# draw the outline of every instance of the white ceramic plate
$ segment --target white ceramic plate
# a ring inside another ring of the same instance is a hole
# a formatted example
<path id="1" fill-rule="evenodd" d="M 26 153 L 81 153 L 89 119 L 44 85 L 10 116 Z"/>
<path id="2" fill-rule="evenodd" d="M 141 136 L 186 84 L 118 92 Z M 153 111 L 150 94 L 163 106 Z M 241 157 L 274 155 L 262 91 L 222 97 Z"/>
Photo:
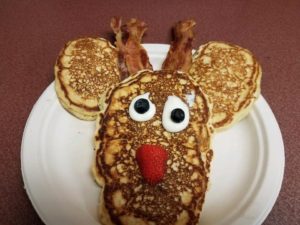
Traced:
<path id="1" fill-rule="evenodd" d="M 23 136 L 21 158 L 23 179 L 27 193 L 35 209 L 43 221 L 49 225 L 97 225 L 97 208 L 100 189 L 93 181 L 90 170 L 93 154 L 92 140 L 95 127 L 95 123 L 76 119 L 62 108 L 56 96 L 53 82 L 44 92 L 33 108 L 26 125 Z M 261 224 L 268 214 L 273 206 L 279 193 L 282 181 L 284 169 L 284 150 L 282 138 L 279 127 L 273 114 L 262 95 L 256 102 L 249 115 L 243 120 L 230 129 L 216 134 L 213 140 L 214 158 L 212 166 L 210 187 L 206 196 L 206 200 L 200 221 L 202 225 L 256 225 Z M 164 59 L 169 45 L 149 44 L 145 45 L 155 70 L 159 69 Z"/>

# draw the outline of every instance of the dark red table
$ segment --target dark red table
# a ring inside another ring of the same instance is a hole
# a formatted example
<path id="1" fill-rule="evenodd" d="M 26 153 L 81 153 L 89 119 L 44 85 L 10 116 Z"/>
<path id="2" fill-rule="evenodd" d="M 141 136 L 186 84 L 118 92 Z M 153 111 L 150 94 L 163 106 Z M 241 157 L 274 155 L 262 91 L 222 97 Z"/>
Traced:
<path id="1" fill-rule="evenodd" d="M 111 16 L 122 16 L 126 19 L 136 17 L 146 21 L 149 27 L 147 34 L 144 39 L 144 43 L 170 43 L 170 27 L 178 20 L 189 18 L 193 18 L 197 21 L 195 47 L 210 40 L 222 40 L 238 44 L 249 49 L 257 56 L 263 67 L 262 93 L 270 105 L 280 125 L 285 145 L 286 166 L 283 184 L 279 197 L 274 207 L 264 223 L 266 225 L 300 224 L 300 187 L 299 183 L 300 169 L 299 113 L 300 89 L 300 1 L 295 0 L 269 1 L 256 0 L 240 1 L 132 1 L 98 1 L 94 0 L 76 1 L 24 1 L 2 0 L 0 6 L 0 120 L 1 128 L 0 147 L 0 224 L 43 224 L 34 210 L 24 190 L 20 166 L 20 152 L 23 129 L 28 116 L 34 104 L 43 91 L 53 80 L 53 65 L 60 49 L 66 41 L 82 36 L 99 36 L 110 39 L 112 35 L 109 25 Z"/>

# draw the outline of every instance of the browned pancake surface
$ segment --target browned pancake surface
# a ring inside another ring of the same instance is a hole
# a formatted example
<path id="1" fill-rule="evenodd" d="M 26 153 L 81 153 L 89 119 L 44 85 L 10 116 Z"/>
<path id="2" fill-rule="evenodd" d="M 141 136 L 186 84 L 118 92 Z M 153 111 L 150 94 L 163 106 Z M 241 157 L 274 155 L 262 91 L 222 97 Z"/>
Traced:
<path id="1" fill-rule="evenodd" d="M 83 38 L 70 42 L 69 42 L 61 52 L 57 60 L 55 68 L 56 86 L 56 91 L 61 102 L 66 109 L 80 118 L 85 119 L 95 119 L 99 109 L 98 104 L 98 100 L 101 95 L 106 92 L 109 87 L 117 84 L 120 80 L 117 59 L 117 52 L 113 46 L 109 42 L 104 39 L 98 38 Z"/>
<path id="2" fill-rule="evenodd" d="M 192 77 L 208 96 L 213 104 L 212 115 L 213 124 L 216 129 L 223 129 L 233 124 L 246 116 L 251 107 L 251 106 L 258 96 L 260 92 L 261 68 L 254 56 L 247 50 L 238 46 L 221 42 L 209 42 L 207 45 L 201 46 L 194 56 L 193 59 L 193 63 L 189 73 Z"/>
<path id="3" fill-rule="evenodd" d="M 97 165 L 105 181 L 103 198 L 104 202 L 113 222 L 117 224 L 124 224 L 130 220 L 139 218 L 144 221 L 152 221 L 159 225 L 173 224 L 181 219 L 183 224 L 196 224 L 199 218 L 199 214 L 203 203 L 207 186 L 209 167 L 212 154 L 210 147 L 210 139 L 211 133 L 209 123 L 209 108 L 207 100 L 198 87 L 194 86 L 188 77 L 184 74 L 176 72 L 161 71 L 153 72 L 146 71 L 125 83 L 114 90 L 108 100 L 109 104 L 102 120 L 102 126 L 98 133 L 98 141 L 96 145 L 97 155 Z M 141 176 L 135 157 L 136 151 L 143 144 L 150 144 L 159 145 L 167 150 L 169 157 L 167 164 L 167 171 L 162 182 L 154 186 L 146 183 Z M 174 95 L 186 102 L 186 96 L 195 93 L 195 102 L 190 109 L 190 123 L 186 129 L 177 133 L 166 132 L 161 123 L 163 108 L 168 96 Z M 129 116 L 128 109 L 131 101 L 134 97 L 150 91 L 150 99 L 156 106 L 156 114 L 151 120 L 144 122 L 133 121 Z"/>

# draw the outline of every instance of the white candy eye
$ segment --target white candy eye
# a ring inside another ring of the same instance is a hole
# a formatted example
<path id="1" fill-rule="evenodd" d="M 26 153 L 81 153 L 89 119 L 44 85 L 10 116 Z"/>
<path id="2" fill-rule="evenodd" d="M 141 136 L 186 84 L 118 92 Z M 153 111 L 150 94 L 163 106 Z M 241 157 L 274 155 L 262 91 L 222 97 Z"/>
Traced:
<path id="1" fill-rule="evenodd" d="M 156 109 L 155 105 L 150 101 L 149 97 L 150 93 L 145 93 L 134 98 L 130 104 L 129 109 L 129 114 L 132 119 L 140 122 L 149 120 L 155 115 Z"/>
<path id="2" fill-rule="evenodd" d="M 163 111 L 162 120 L 162 124 L 165 129 L 170 132 L 177 132 L 181 131 L 187 127 L 189 122 L 189 109 L 188 107 L 179 97 L 175 96 L 169 96 L 165 104 Z"/>

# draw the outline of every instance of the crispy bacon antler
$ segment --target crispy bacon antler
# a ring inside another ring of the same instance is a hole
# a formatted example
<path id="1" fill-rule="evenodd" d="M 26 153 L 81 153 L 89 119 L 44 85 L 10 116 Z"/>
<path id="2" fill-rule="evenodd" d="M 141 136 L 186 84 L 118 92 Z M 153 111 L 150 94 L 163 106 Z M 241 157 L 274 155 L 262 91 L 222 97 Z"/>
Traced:
<path id="1" fill-rule="evenodd" d="M 121 78 L 124 79 L 130 75 L 135 73 L 143 69 L 152 69 L 152 65 L 151 65 L 146 51 L 141 45 L 141 41 L 144 34 L 147 28 L 146 23 L 133 18 L 129 20 L 126 24 L 122 25 L 122 22 L 120 18 L 114 17 L 111 20 L 111 27 L 116 35 L 116 41 L 115 43 L 119 51 L 119 58 L 118 56 L 119 63 L 119 67 L 121 74 Z"/>
<path id="2" fill-rule="evenodd" d="M 169 50 L 167 57 L 164 62 L 162 67 L 163 69 L 174 70 L 179 70 L 185 72 L 187 72 L 191 66 L 192 62 L 192 42 L 194 38 L 194 35 L 193 28 L 196 24 L 194 20 L 187 20 L 185 21 L 181 21 L 177 23 L 173 29 L 174 40 L 173 41 Z"/>

